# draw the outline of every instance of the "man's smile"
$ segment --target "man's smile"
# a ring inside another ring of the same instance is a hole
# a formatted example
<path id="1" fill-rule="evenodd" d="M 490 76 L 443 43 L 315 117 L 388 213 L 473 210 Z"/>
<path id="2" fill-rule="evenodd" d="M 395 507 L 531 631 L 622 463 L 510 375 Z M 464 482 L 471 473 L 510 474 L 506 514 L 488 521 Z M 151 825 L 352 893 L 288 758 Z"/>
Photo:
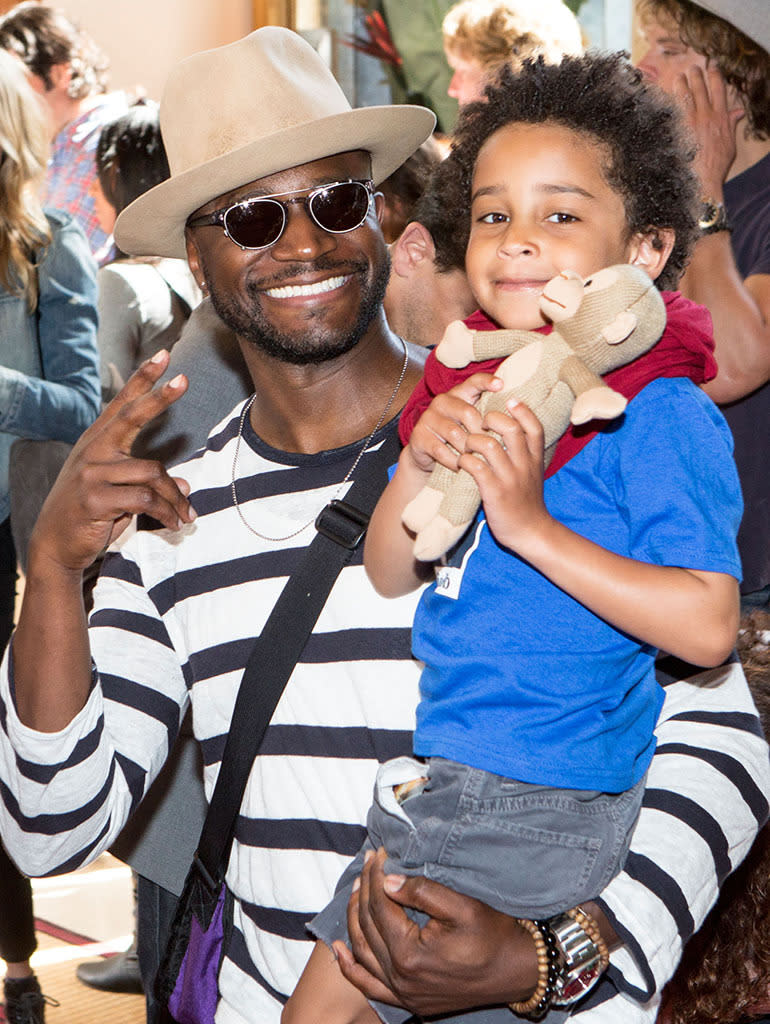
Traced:
<path id="1" fill-rule="evenodd" d="M 298 297 L 311 297 L 332 291 L 340 287 L 350 279 L 353 275 L 341 275 L 308 284 L 296 284 L 270 288 L 265 291 L 266 295 L 272 298 L 282 299 Z"/>

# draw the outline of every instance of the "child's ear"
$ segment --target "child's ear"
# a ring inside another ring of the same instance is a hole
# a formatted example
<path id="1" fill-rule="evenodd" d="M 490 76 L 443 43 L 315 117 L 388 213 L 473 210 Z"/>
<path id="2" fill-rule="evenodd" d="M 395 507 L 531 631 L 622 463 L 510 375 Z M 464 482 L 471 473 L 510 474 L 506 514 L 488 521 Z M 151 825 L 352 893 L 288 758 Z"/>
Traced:
<path id="1" fill-rule="evenodd" d="M 657 228 L 644 232 L 640 232 L 633 236 L 629 250 L 628 262 L 642 268 L 652 280 L 656 280 L 664 268 L 671 253 L 675 242 L 675 231 L 670 228 Z"/>

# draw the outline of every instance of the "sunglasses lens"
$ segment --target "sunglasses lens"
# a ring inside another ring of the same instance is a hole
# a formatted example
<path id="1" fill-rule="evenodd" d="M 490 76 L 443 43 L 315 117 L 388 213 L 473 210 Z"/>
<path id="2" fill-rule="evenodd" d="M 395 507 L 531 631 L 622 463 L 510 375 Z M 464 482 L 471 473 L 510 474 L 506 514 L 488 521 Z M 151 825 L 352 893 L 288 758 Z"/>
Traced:
<path id="1" fill-rule="evenodd" d="M 351 231 L 363 224 L 368 211 L 370 194 L 363 182 L 352 181 L 336 184 L 315 194 L 311 199 L 310 208 L 314 219 L 325 230 L 335 233 Z"/>
<path id="2" fill-rule="evenodd" d="M 224 224 L 228 235 L 236 244 L 249 249 L 259 249 L 273 244 L 280 236 L 283 229 L 285 216 L 282 204 L 270 199 L 257 199 L 230 208 L 225 215 Z"/>

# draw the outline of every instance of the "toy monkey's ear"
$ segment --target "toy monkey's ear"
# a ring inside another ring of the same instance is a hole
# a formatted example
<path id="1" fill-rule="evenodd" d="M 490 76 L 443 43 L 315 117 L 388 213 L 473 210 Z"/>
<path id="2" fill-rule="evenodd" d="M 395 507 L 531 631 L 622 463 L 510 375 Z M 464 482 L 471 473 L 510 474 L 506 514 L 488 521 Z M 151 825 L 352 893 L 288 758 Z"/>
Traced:
<path id="1" fill-rule="evenodd" d="M 642 268 L 653 281 L 661 274 L 672 251 L 675 241 L 675 231 L 670 228 L 652 228 L 647 231 L 638 233 L 632 240 L 628 262 Z"/>
<path id="2" fill-rule="evenodd" d="M 612 322 L 603 329 L 602 334 L 609 345 L 618 344 L 623 341 L 631 334 L 638 324 L 638 319 L 634 314 L 629 311 L 624 311 L 617 315 Z"/>

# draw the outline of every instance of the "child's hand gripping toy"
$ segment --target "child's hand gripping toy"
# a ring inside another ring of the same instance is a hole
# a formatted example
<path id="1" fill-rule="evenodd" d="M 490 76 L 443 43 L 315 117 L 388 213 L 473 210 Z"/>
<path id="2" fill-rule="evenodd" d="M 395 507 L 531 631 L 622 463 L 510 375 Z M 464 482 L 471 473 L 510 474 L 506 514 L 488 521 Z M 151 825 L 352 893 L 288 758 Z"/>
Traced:
<path id="1" fill-rule="evenodd" d="M 485 392 L 476 404 L 482 415 L 494 410 L 504 411 L 511 396 L 526 404 L 539 418 L 544 429 L 545 467 L 550 462 L 556 443 L 570 424 L 579 425 L 595 419 L 609 420 L 621 414 L 628 403 L 624 396 L 608 387 L 599 376 L 634 360 L 652 347 L 664 331 L 666 319 L 664 302 L 646 272 L 629 264 L 620 264 L 599 271 L 587 280 L 568 270 L 549 280 L 539 301 L 542 312 L 555 326 L 549 335 L 527 330 L 471 331 L 460 320 L 450 324 L 436 350 L 436 358 L 448 367 L 465 367 L 469 362 L 505 357 L 495 373 L 506 385 L 499 393 Z M 421 561 L 435 561 L 459 540 L 475 517 L 481 500 L 474 479 L 465 470 L 453 471 L 436 464 L 427 484 L 405 508 L 401 520 L 415 533 L 414 556 Z"/>

